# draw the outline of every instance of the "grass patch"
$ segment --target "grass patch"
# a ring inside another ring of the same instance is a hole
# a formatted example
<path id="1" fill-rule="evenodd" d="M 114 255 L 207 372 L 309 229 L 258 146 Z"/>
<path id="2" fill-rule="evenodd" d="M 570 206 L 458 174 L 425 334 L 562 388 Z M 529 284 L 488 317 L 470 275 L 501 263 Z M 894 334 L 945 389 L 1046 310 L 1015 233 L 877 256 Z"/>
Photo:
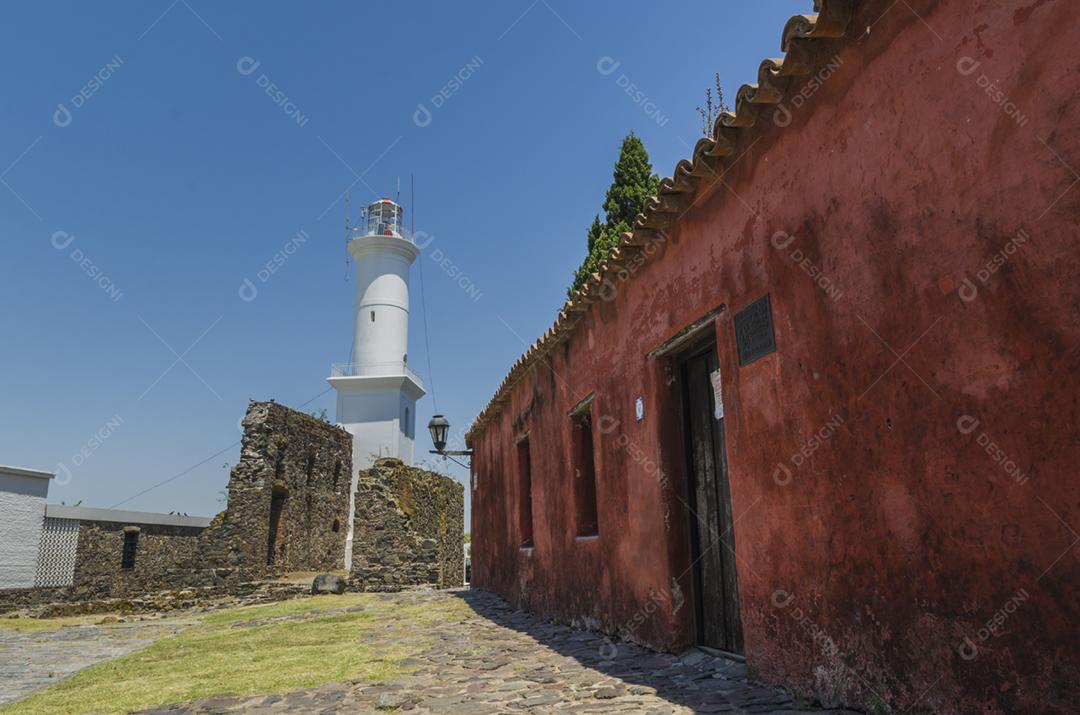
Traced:
<path id="1" fill-rule="evenodd" d="M 91 667 L 37 694 L 0 708 L 0 713 L 117 713 L 217 695 L 250 695 L 289 691 L 356 679 L 375 682 L 395 677 L 410 670 L 402 661 L 423 651 L 429 643 L 424 639 L 397 639 L 397 635 L 423 634 L 425 626 L 439 620 L 464 616 L 467 606 L 455 598 L 414 605 L 379 601 L 368 593 L 295 600 L 268 605 L 228 609 L 203 617 L 200 624 L 124 657 Z M 349 608 L 363 604 L 364 610 L 323 614 L 310 612 Z M 254 626 L 242 625 L 250 621 L 277 618 L 284 619 Z"/>

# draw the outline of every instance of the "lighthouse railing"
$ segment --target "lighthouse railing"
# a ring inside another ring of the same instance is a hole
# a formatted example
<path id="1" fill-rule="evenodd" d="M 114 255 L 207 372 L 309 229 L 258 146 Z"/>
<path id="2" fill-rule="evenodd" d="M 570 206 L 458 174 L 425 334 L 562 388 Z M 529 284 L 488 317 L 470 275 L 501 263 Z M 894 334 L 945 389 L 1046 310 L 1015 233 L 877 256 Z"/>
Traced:
<path id="1" fill-rule="evenodd" d="M 423 385 L 423 379 L 421 375 L 410 368 L 404 362 L 390 362 L 388 363 L 336 363 L 331 365 L 331 377 L 369 377 L 405 375 L 411 377 L 418 385 Z"/>
<path id="2" fill-rule="evenodd" d="M 374 230 L 364 227 L 356 227 L 352 229 L 351 236 L 352 240 L 373 236 L 394 236 L 415 243 L 414 235 L 407 228 L 401 227 L 394 227 L 389 224 L 379 224 L 379 228 Z"/>

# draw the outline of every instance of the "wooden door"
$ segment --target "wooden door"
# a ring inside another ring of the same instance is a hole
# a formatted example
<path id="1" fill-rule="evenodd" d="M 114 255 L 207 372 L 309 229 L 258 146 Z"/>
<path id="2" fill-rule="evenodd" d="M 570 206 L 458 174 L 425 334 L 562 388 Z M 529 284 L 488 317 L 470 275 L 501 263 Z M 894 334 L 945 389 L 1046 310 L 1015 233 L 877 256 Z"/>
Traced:
<path id="1" fill-rule="evenodd" d="M 736 571 L 734 522 L 728 478 L 723 419 L 718 419 L 711 375 L 718 369 L 715 341 L 711 338 L 707 345 L 689 353 L 682 362 L 683 405 L 686 442 L 689 501 L 692 524 L 692 553 L 694 568 L 698 637 L 701 644 L 736 653 L 743 652 L 743 638 L 738 598 L 738 584 Z"/>

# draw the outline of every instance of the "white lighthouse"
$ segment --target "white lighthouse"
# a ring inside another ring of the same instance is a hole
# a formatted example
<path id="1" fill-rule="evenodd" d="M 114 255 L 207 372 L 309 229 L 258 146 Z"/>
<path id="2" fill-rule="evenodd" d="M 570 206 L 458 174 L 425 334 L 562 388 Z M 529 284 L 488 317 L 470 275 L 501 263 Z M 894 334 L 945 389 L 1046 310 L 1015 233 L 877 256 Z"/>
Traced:
<path id="1" fill-rule="evenodd" d="M 336 422 L 353 435 L 353 461 L 350 515 L 346 549 L 346 567 L 351 567 L 354 503 L 359 470 L 369 467 L 378 457 L 397 457 L 407 464 L 412 464 L 417 400 L 425 394 L 421 379 L 408 366 L 409 273 L 420 249 L 406 236 L 402 226 L 402 207 L 388 199 L 383 199 L 368 206 L 366 225 L 353 231 L 347 247 L 356 264 L 356 288 L 354 334 L 351 363 L 333 365 L 328 381 L 337 393 Z"/>

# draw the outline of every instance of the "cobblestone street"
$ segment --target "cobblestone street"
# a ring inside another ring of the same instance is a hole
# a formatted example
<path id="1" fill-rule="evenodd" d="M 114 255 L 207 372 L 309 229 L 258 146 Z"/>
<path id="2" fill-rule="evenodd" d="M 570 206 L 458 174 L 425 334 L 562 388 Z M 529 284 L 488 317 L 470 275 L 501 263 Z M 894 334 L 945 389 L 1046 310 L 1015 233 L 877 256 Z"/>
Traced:
<path id="1" fill-rule="evenodd" d="M 175 633 L 193 622 L 182 618 L 119 621 L 114 617 L 103 617 L 104 623 L 66 627 L 51 631 L 0 629 L 0 705 L 17 699 L 55 683 L 89 666 L 136 651 L 159 639 Z"/>
<path id="2" fill-rule="evenodd" d="M 496 596 L 476 591 L 388 593 L 379 597 L 380 618 L 387 619 L 387 633 L 398 631 L 400 607 L 462 597 L 472 609 L 466 619 L 443 623 L 430 630 L 404 637 L 433 642 L 422 656 L 408 663 L 417 669 L 407 676 L 377 684 L 355 681 L 289 693 L 238 698 L 218 697 L 146 711 L 177 713 L 270 713 L 290 711 L 327 712 L 499 713 L 527 711 L 531 713 L 797 713 L 846 713 L 851 711 L 817 709 L 794 700 L 780 691 L 747 681 L 744 665 L 694 650 L 679 657 L 654 653 L 620 642 L 616 648 L 596 634 L 549 623 L 514 609 Z M 386 647 L 401 645 L 401 637 L 387 638 Z"/>

